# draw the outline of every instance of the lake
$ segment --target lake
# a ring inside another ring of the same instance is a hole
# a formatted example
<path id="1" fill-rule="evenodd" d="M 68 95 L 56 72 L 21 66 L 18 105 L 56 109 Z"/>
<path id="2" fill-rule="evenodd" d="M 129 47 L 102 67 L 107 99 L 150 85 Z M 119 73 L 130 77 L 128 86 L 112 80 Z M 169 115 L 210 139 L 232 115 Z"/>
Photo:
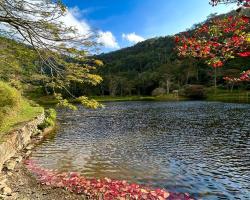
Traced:
<path id="1" fill-rule="evenodd" d="M 186 102 L 111 102 L 105 104 L 105 108 L 96 110 L 90 110 L 79 107 L 79 111 L 58 110 L 59 128 L 55 136 L 46 138 L 42 144 L 38 146 L 32 154 L 32 158 L 40 165 L 49 169 L 57 169 L 62 172 L 75 171 L 87 177 L 107 177 L 115 179 L 122 179 L 154 187 L 165 188 L 170 191 L 177 192 L 187 192 L 197 198 L 208 199 L 250 199 L 250 104 L 234 104 L 214 102 L 194 101 Z"/>

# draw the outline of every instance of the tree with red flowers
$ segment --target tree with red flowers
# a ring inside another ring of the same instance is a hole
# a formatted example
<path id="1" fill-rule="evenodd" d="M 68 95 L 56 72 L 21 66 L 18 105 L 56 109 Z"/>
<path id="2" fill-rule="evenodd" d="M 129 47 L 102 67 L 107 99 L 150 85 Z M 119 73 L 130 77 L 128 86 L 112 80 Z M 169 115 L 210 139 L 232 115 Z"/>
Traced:
<path id="1" fill-rule="evenodd" d="M 180 56 L 190 56 L 198 58 L 204 59 L 206 63 L 210 66 L 214 68 L 215 75 L 214 78 L 214 84 L 216 89 L 216 69 L 223 66 L 226 61 L 233 58 L 237 56 L 246 57 L 250 56 L 250 51 L 249 46 L 250 38 L 249 29 L 250 31 L 249 18 L 242 16 L 236 15 L 238 16 L 229 16 L 225 18 L 216 17 L 206 22 L 192 32 L 186 33 L 179 35 L 175 36 L 175 40 L 177 44 L 177 51 Z"/>

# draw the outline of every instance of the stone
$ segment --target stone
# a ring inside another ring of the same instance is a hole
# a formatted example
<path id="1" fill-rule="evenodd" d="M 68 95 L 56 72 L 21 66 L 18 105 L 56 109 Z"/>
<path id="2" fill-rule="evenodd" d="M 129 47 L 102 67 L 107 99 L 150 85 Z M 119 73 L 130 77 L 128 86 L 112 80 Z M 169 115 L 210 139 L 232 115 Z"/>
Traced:
<path id="1" fill-rule="evenodd" d="M 25 197 L 21 198 L 18 199 L 20 200 L 31 200 L 29 198 Z"/>
<path id="2" fill-rule="evenodd" d="M 2 200 L 6 199 L 6 195 L 4 195 L 0 194 L 0 200 Z"/>
<path id="3" fill-rule="evenodd" d="M 27 145 L 25 149 L 28 150 L 30 150 L 34 148 L 34 145 L 32 144 L 28 144 L 30 145 Z"/>
<path id="4" fill-rule="evenodd" d="M 23 158 L 21 157 L 23 156 L 16 156 L 15 159 L 16 162 L 19 163 L 21 162 Z"/>
<path id="5" fill-rule="evenodd" d="M 1 183 L 3 184 L 0 184 L 0 190 L 7 186 L 5 183 Z"/>
<path id="6" fill-rule="evenodd" d="M 0 180 L 0 185 L 2 185 L 6 183 L 7 179 L 4 177 L 3 176 Z"/>
<path id="7" fill-rule="evenodd" d="M 12 176 L 14 174 L 12 172 L 8 171 L 7 170 L 7 174 L 8 176 Z"/>
<path id="8" fill-rule="evenodd" d="M 2 188 L 1 190 L 1 194 L 5 195 L 10 196 L 12 192 L 11 188 L 10 188 L 6 186 L 7 187 Z"/>
<path id="9" fill-rule="evenodd" d="M 34 136 L 38 136 L 42 134 L 42 131 L 40 130 L 36 130 L 34 134 Z"/>
<path id="10" fill-rule="evenodd" d="M 26 152 L 26 156 L 29 156 L 32 152 L 29 150 Z"/>
<path id="11" fill-rule="evenodd" d="M 39 140 L 43 139 L 43 137 L 44 136 L 40 135 L 38 137 Z"/>
<path id="12" fill-rule="evenodd" d="M 12 157 L 19 151 L 23 149 L 29 142 L 30 144 L 32 134 L 34 130 L 38 130 L 37 126 L 43 122 L 45 118 L 44 113 L 42 113 L 32 120 L 28 122 L 22 124 L 17 128 L 6 135 L 2 141 L 0 143 L 0 172 L 3 168 L 4 163 Z"/>
<path id="13" fill-rule="evenodd" d="M 4 179 L 0 181 L 0 190 L 5 187 L 7 186 L 6 183 L 7 179 Z"/>
<path id="14" fill-rule="evenodd" d="M 10 171 L 14 170 L 14 169 L 16 165 L 17 164 L 15 160 L 10 160 L 5 163 L 5 168 Z"/>

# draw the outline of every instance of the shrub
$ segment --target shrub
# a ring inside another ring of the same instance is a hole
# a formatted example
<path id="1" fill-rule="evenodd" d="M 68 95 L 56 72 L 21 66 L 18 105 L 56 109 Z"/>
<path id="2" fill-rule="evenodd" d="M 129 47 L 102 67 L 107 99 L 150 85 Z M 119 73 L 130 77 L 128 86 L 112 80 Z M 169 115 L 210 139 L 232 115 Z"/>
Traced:
<path id="1" fill-rule="evenodd" d="M 40 125 L 39 124 L 39 129 L 43 129 L 42 130 L 46 128 L 51 126 L 55 126 L 56 117 L 57 115 L 55 109 L 49 108 L 51 109 L 46 110 L 45 113 L 45 118 L 44 122 Z"/>
<path id="2" fill-rule="evenodd" d="M 155 88 L 152 92 L 152 96 L 160 96 L 165 94 L 166 92 L 167 91 L 163 88 Z"/>
<path id="3" fill-rule="evenodd" d="M 16 115 L 14 114 L 17 113 L 21 106 L 21 99 L 22 101 L 21 95 L 16 89 L 9 86 L 8 84 L 1 81 L 0 82 L 0 128 L 3 124 L 5 120 L 6 121 L 10 116 Z"/>
<path id="4" fill-rule="evenodd" d="M 205 97 L 205 90 L 203 86 L 201 85 L 186 85 L 186 87 L 185 85 L 182 93 L 183 93 L 182 95 L 191 99 L 204 99 Z"/>
<path id="5" fill-rule="evenodd" d="M 19 92 L 18 91 L 7 84 L 1 81 L 0 82 L 0 107 L 7 107 L 5 106 L 11 107 L 15 107 L 19 105 L 21 100 L 21 96 Z"/>

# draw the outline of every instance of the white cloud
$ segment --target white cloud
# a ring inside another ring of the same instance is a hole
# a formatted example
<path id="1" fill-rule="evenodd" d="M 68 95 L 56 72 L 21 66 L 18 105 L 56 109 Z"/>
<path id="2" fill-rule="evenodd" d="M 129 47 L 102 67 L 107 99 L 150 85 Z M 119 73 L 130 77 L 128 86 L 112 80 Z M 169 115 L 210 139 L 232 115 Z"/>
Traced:
<path id="1" fill-rule="evenodd" d="M 103 46 L 107 48 L 111 48 L 115 49 L 120 48 L 119 44 L 118 44 L 114 35 L 109 31 L 103 32 L 104 31 L 99 31 L 97 42 L 102 44 L 105 45 Z"/>
<path id="2" fill-rule="evenodd" d="M 137 35 L 134 33 L 124 34 L 123 32 L 122 37 L 122 38 L 128 41 L 133 43 L 137 43 L 146 40 L 141 36 Z"/>
<path id="3" fill-rule="evenodd" d="M 81 18 L 93 10 L 89 9 L 80 9 L 79 7 L 75 6 L 74 7 L 68 8 L 69 12 L 75 17 L 77 18 Z"/>
<path id="4" fill-rule="evenodd" d="M 77 29 L 79 34 L 83 35 L 88 34 L 91 30 L 91 28 L 89 24 L 83 19 L 80 19 L 82 20 L 76 18 L 77 14 L 79 16 L 80 11 L 79 10 L 76 6 L 75 8 L 71 9 L 68 10 L 66 14 L 66 15 L 61 18 L 60 17 L 60 21 L 63 21 L 66 26 L 73 27 Z M 77 12 L 75 11 L 78 10 Z"/>
<path id="5" fill-rule="evenodd" d="M 90 25 L 81 17 L 87 12 L 89 11 L 85 10 L 81 10 L 77 7 L 72 7 L 74 8 L 69 8 L 67 13 L 64 17 L 63 22 L 64 20 L 65 25 L 74 27 L 78 30 L 81 35 L 88 34 L 91 32 L 91 28 Z M 120 48 L 119 44 L 118 44 L 114 35 L 109 31 L 99 31 L 98 34 L 97 42 L 102 44 L 103 46 L 107 48 L 111 48 L 115 49 Z"/>

